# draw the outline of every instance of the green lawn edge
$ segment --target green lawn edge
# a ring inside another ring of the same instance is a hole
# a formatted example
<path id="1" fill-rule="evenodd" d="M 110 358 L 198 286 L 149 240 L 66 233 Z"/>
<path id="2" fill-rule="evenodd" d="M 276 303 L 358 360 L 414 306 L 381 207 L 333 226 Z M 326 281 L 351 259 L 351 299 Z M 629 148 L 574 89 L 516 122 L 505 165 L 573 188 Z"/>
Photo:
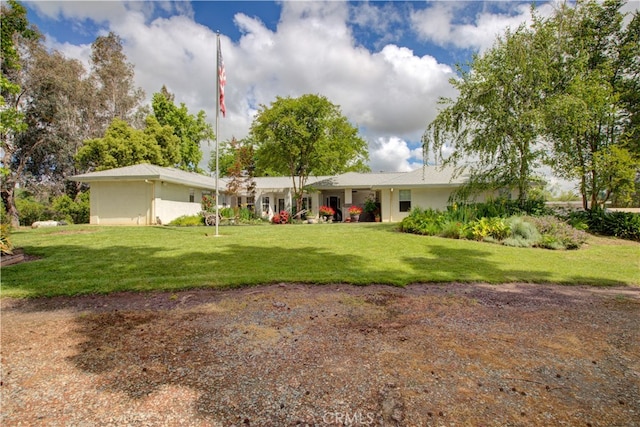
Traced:
<path id="1" fill-rule="evenodd" d="M 518 282 L 548 284 L 603 286 L 640 286 L 640 243 L 592 237 L 586 246 L 578 250 L 558 251 L 535 248 L 515 248 L 489 243 L 414 235 L 398 232 L 396 224 L 362 223 L 358 224 L 311 224 L 220 227 L 218 237 L 212 227 L 113 227 L 80 225 L 41 229 L 20 228 L 12 233 L 13 243 L 37 260 L 1 268 L 1 296 L 18 298 L 65 296 L 132 291 L 175 291 L 200 288 L 222 289 L 278 283 L 331 284 L 337 283 L 359 285 L 381 284 L 404 286 L 412 284 L 480 283 L 497 284 Z"/>

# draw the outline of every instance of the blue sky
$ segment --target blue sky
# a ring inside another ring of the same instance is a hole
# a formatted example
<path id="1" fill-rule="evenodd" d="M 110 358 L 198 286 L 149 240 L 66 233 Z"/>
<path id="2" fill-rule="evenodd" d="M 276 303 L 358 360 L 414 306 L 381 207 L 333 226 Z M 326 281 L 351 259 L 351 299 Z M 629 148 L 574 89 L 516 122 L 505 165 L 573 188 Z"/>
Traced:
<path id="1" fill-rule="evenodd" d="M 90 54 L 90 46 L 97 36 L 113 31 L 123 39 L 125 55 L 135 68 L 136 84 L 144 89 L 148 99 L 164 85 L 194 113 L 203 109 L 213 124 L 215 116 L 215 31 L 220 31 L 227 78 L 226 96 L 227 118 L 220 120 L 220 140 L 246 136 L 258 106 L 270 104 L 278 96 L 299 96 L 306 93 L 322 94 L 337 105 L 368 141 L 372 171 L 407 171 L 422 165 L 420 138 L 427 125 L 437 115 L 437 98 L 457 96 L 447 81 L 454 76 L 454 64 L 467 62 L 473 52 L 481 52 L 490 47 L 498 34 L 530 21 L 530 2 L 510 1 L 477 1 L 353 2 L 313 1 L 206 1 L 184 2 L 158 1 L 61 1 L 25 1 L 28 17 L 46 36 L 49 47 L 86 63 Z M 538 12 L 545 16 L 552 12 L 554 3 L 538 2 Z M 637 8 L 640 3 L 632 2 L 628 9 Z M 209 147 L 203 147 L 207 160 Z"/>

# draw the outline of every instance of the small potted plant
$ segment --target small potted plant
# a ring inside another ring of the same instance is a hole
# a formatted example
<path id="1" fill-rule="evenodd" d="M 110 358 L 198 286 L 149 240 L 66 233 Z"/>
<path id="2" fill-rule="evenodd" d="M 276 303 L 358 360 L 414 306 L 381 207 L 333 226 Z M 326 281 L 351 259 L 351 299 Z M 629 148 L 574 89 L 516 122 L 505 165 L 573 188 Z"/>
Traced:
<path id="1" fill-rule="evenodd" d="M 335 215 L 335 210 L 329 206 L 324 205 L 319 208 L 319 213 L 320 217 L 324 218 L 325 221 L 331 221 L 333 218 L 334 213 Z"/>
<path id="2" fill-rule="evenodd" d="M 306 214 L 306 222 L 310 224 L 313 224 L 317 222 L 316 219 L 316 218 L 311 210 L 308 210 Z"/>
<path id="3" fill-rule="evenodd" d="M 354 205 L 353 205 L 348 209 L 351 220 L 351 222 L 357 222 L 359 221 L 359 217 L 362 212 L 362 208 L 358 206 Z"/>
<path id="4" fill-rule="evenodd" d="M 370 196 L 365 200 L 364 205 L 364 211 L 373 214 L 377 210 L 377 206 L 376 202 L 374 198 Z"/>

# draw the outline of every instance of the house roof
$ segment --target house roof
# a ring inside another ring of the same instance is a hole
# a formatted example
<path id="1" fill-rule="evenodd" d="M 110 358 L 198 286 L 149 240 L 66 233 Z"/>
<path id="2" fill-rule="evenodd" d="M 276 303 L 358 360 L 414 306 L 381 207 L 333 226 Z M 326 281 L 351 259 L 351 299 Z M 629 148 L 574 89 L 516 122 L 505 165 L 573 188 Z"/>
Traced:
<path id="1" fill-rule="evenodd" d="M 454 178 L 454 168 L 450 167 L 426 166 L 409 172 L 398 174 L 394 177 L 378 185 L 378 187 L 399 187 L 430 186 L 434 187 L 439 186 L 443 186 L 460 185 L 467 181 L 469 175 L 460 175 Z"/>
<path id="2" fill-rule="evenodd" d="M 138 164 L 136 165 L 100 171 L 77 175 L 70 177 L 71 180 L 83 182 L 114 181 L 121 181 L 140 180 L 144 179 L 151 180 L 158 180 L 200 188 L 215 189 L 215 179 L 204 175 L 177 169 L 148 164 Z M 226 181 L 220 180 L 220 188 L 226 187 Z"/>
<path id="3" fill-rule="evenodd" d="M 457 176 L 454 180 L 454 169 L 434 166 L 426 166 L 410 172 L 368 173 L 349 172 L 344 174 L 333 176 L 313 176 L 308 178 L 306 184 L 320 190 L 349 188 L 356 189 L 368 189 L 402 187 L 420 187 L 457 186 L 468 180 L 466 175 Z M 71 176 L 71 180 L 84 182 L 148 180 L 158 180 L 200 188 L 215 189 L 215 178 L 177 169 L 148 164 L 138 164 L 130 166 Z M 292 187 L 292 177 L 255 177 L 256 188 L 263 190 L 283 191 Z M 226 188 L 227 180 L 220 178 L 219 186 L 222 191 Z"/>
<path id="4" fill-rule="evenodd" d="M 460 185 L 466 181 L 466 176 L 459 176 L 454 179 L 454 168 L 443 168 L 435 166 L 427 166 L 408 172 L 378 173 L 361 173 L 351 172 L 323 179 L 309 184 L 318 189 L 345 188 L 352 188 L 356 189 L 361 188 L 371 189 L 380 188 L 406 187 L 443 186 Z"/>
<path id="5" fill-rule="evenodd" d="M 256 188 L 263 190 L 283 191 L 292 187 L 292 179 L 289 175 L 284 177 L 255 177 L 254 179 L 256 183 Z M 328 176 L 309 176 L 306 185 L 310 185 L 316 187 L 316 183 L 330 178 L 332 178 Z"/>
<path id="6" fill-rule="evenodd" d="M 336 176 L 326 177 L 309 184 L 319 189 L 348 188 L 370 188 L 378 186 L 391 179 L 392 179 L 403 173 L 365 173 L 350 172 Z"/>

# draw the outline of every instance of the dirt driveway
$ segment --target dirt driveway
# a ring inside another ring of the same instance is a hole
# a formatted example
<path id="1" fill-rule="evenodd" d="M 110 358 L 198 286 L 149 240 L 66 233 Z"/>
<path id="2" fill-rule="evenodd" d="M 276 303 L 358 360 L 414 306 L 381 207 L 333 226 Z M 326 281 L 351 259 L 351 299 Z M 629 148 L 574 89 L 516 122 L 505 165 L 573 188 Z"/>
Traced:
<path id="1" fill-rule="evenodd" d="M 283 284 L 226 291 L 198 290 L 175 293 L 124 294 L 29 300 L 2 299 L 2 413 L 0 421 L 4 426 L 23 425 L 90 426 L 94 425 L 277 426 L 313 425 L 448 426 L 522 426 L 535 425 L 620 426 L 640 425 L 640 288 L 591 288 L 520 284 L 496 286 L 478 284 L 414 285 L 403 289 L 385 286 L 354 287 L 342 285 L 314 286 Z"/>

